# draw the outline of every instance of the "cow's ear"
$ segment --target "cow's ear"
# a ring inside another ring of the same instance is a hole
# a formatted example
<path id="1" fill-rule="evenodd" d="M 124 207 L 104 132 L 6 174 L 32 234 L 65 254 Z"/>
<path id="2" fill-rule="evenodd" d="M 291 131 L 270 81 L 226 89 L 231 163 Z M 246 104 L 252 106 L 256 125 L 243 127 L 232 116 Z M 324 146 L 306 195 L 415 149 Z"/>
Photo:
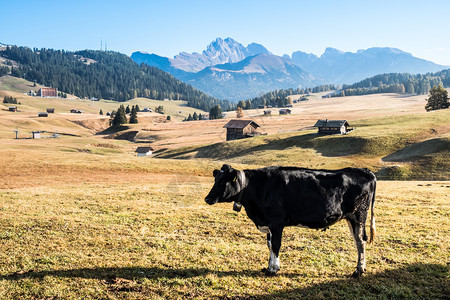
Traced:
<path id="1" fill-rule="evenodd" d="M 219 172 L 219 170 L 215 169 L 213 172 L 213 176 L 216 177 Z"/>

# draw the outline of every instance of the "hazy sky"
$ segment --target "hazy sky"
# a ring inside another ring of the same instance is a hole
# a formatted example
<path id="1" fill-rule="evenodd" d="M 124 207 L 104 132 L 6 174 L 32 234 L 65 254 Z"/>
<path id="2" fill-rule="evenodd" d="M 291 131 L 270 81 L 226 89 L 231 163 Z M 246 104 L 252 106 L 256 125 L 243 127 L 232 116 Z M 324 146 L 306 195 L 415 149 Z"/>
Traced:
<path id="1" fill-rule="evenodd" d="M 321 56 L 327 46 L 353 52 L 371 47 L 394 47 L 440 64 L 450 65 L 450 0 L 407 0 L 374 1 L 366 0 L 354 1 L 286 0 L 268 1 L 262 0 L 184 1 L 102 0 L 52 1 L 0 0 L 1 21 L 0 30 L 0 43 L 33 47 L 71 50 L 100 49 L 101 39 L 109 49 L 130 55 L 133 51 L 145 51 L 163 56 L 172 57 L 180 52 L 202 52 L 209 43 L 217 38 L 231 37 L 245 46 L 253 42 L 261 44 L 277 55 L 290 54 L 299 50 Z"/>

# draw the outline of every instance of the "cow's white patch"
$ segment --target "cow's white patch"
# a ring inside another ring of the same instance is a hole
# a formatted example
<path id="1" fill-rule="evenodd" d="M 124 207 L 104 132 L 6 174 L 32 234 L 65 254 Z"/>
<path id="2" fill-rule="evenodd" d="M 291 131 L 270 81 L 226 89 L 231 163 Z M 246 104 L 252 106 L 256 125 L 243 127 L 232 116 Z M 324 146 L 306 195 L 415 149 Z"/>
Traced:
<path id="1" fill-rule="evenodd" d="M 270 252 L 268 268 L 268 271 L 272 273 L 276 273 L 279 269 L 280 271 L 280 266 L 279 257 L 275 255 L 275 254 L 272 249 L 272 246 L 271 241 L 268 241 L 268 245 Z"/>
<path id="2" fill-rule="evenodd" d="M 270 232 L 269 227 L 267 226 L 257 226 L 257 228 L 260 232 L 265 233 L 266 233 L 266 234 Z"/>

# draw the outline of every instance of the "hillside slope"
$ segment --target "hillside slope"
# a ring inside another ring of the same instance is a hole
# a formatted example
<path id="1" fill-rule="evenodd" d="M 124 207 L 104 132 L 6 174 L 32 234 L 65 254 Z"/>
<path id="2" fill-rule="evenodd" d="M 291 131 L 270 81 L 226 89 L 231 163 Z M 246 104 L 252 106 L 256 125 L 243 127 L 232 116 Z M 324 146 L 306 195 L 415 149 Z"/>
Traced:
<path id="1" fill-rule="evenodd" d="M 259 94 L 274 90 L 305 86 L 316 86 L 324 83 L 324 81 L 311 75 L 300 68 L 287 59 L 278 56 L 266 54 L 259 54 L 235 63 L 229 63 L 208 67 L 186 79 L 188 83 L 201 90 L 220 98 L 235 101 L 250 98 Z"/>
<path id="2" fill-rule="evenodd" d="M 11 68 L 11 75 L 33 81 L 46 86 L 56 87 L 59 91 L 75 95 L 81 98 L 89 98 L 108 99 L 116 101 L 123 101 L 139 97 L 150 98 L 160 100 L 166 99 L 183 100 L 187 101 L 189 106 L 208 110 L 219 103 L 225 110 L 232 106 L 229 102 L 216 99 L 197 90 L 191 86 L 176 79 L 171 75 L 157 68 L 146 65 L 139 66 L 129 57 L 121 53 L 89 50 L 72 52 L 47 49 L 36 49 L 32 50 L 26 47 L 10 46 L 0 52 L 0 56 L 9 61 L 13 61 L 20 66 Z"/>
<path id="3" fill-rule="evenodd" d="M 308 130 L 264 136 L 241 140 L 224 142 L 198 147 L 186 147 L 162 153 L 158 157 L 165 158 L 205 158 L 239 163 L 259 165 L 290 165 L 313 168 L 339 168 L 348 166 L 367 167 L 378 171 L 378 177 L 388 179 L 421 179 L 450 180 L 450 109 L 435 112 L 401 116 L 381 117 L 351 122 L 357 129 L 346 135 L 331 135 L 325 136 L 317 135 L 316 130 Z"/>

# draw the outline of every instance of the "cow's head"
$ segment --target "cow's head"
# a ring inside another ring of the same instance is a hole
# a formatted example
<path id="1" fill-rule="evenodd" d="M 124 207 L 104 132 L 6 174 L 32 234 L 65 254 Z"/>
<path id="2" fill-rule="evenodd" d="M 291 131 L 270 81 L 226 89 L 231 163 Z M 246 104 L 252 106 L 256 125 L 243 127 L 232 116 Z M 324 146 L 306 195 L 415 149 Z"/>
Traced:
<path id="1" fill-rule="evenodd" d="M 208 195 L 206 196 L 205 201 L 210 205 L 214 204 L 218 202 L 230 202 L 235 201 L 236 197 L 243 188 L 242 178 L 239 178 L 243 175 L 239 171 L 226 164 L 224 164 L 220 170 L 213 170 L 213 176 L 215 177 L 215 181 L 214 185 Z"/>

